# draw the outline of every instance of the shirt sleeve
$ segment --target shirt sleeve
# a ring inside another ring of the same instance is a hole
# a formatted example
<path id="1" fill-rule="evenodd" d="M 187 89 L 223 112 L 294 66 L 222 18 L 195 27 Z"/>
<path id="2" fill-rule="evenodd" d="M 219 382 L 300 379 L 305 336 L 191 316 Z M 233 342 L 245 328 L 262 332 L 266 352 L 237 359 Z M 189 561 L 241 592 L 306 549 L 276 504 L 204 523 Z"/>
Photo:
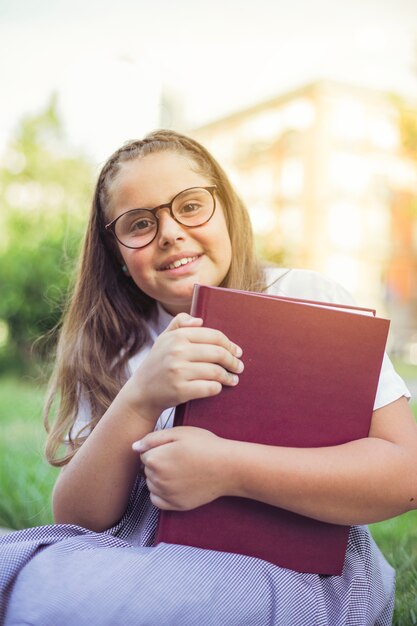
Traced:
<path id="1" fill-rule="evenodd" d="M 382 407 L 394 401 L 403 396 L 410 400 L 411 394 L 403 380 L 395 370 L 393 365 L 386 352 L 384 355 L 374 406 L 374 410 Z"/>

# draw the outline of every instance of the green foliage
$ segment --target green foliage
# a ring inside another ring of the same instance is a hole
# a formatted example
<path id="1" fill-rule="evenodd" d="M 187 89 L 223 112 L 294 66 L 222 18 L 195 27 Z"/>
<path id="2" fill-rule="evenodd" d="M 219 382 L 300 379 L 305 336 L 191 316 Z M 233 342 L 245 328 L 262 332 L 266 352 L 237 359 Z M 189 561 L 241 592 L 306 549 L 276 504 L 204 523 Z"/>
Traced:
<path id="1" fill-rule="evenodd" d="M 400 114 L 400 133 L 401 131 L 402 144 L 406 152 L 413 158 L 417 158 L 417 115 L 415 109 L 410 109 L 403 104 L 399 106 Z"/>
<path id="2" fill-rule="evenodd" d="M 0 371 L 13 366 L 22 372 L 32 360 L 31 347 L 35 339 L 51 330 L 59 320 L 62 305 L 68 288 L 79 247 L 92 191 L 92 168 L 85 158 L 71 155 L 65 143 L 54 97 L 46 109 L 41 114 L 23 119 L 2 160 L 0 172 L 0 288 L 2 296 L 0 300 Z"/>
<path id="3" fill-rule="evenodd" d="M 287 250 L 280 246 L 277 246 L 275 237 L 268 237 L 264 236 L 255 238 L 255 243 L 257 252 L 261 260 L 274 265 L 282 267 L 290 267 L 291 263 L 289 257 L 290 256 Z"/>

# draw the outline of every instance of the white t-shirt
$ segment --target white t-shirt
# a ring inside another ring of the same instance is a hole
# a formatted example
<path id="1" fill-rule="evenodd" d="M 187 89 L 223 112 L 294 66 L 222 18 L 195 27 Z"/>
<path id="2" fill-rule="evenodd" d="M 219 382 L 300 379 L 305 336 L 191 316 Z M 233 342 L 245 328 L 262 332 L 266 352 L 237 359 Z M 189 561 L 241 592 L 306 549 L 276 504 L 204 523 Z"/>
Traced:
<path id="1" fill-rule="evenodd" d="M 342 286 L 317 272 L 297 269 L 267 268 L 266 273 L 267 294 L 277 295 L 338 304 L 355 305 L 353 298 Z M 383 361 L 374 406 L 375 410 L 390 403 L 403 396 L 410 398 L 410 393 L 401 377 L 397 374 L 387 354 L 385 354 Z M 164 331 L 173 318 L 158 303 L 157 316 L 148 324 L 151 338 L 145 346 L 129 360 L 128 367 L 131 374 L 143 363 L 158 335 Z M 89 408 L 86 402 L 82 402 L 73 430 L 74 435 L 90 421 L 90 415 Z M 169 408 L 162 413 L 157 422 L 156 429 L 171 427 L 173 422 L 174 408 Z"/>

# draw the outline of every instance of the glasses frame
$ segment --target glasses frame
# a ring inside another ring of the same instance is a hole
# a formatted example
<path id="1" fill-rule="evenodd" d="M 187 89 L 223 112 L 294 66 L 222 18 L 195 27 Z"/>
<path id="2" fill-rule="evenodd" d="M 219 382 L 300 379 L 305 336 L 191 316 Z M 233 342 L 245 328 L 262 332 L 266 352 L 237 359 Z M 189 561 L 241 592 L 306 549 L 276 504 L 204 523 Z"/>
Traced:
<path id="1" fill-rule="evenodd" d="M 157 214 L 159 210 L 167 208 L 169 211 L 171 218 L 185 228 L 197 228 L 207 223 L 214 215 L 216 208 L 216 201 L 214 192 L 217 188 L 214 184 L 214 186 L 197 186 L 188 188 L 181 191 L 174 196 L 170 202 L 162 204 L 153 208 L 136 208 L 126 211 L 105 225 L 105 230 L 112 233 L 118 242 L 125 247 L 132 249 L 141 249 L 151 244 L 156 237 L 159 231 L 159 218 Z M 146 211 L 150 213 L 155 217 L 157 224 L 157 228 L 153 237 L 150 241 L 142 246 L 131 246 L 124 243 L 118 238 L 115 230 L 117 221 L 128 214 L 138 210 L 142 211 Z M 186 192 L 194 190 L 195 189 L 202 189 L 209 192 L 213 200 L 213 209 L 211 214 L 203 223 L 196 225 L 190 225 L 184 224 L 173 214 L 172 206 L 177 197 Z"/>

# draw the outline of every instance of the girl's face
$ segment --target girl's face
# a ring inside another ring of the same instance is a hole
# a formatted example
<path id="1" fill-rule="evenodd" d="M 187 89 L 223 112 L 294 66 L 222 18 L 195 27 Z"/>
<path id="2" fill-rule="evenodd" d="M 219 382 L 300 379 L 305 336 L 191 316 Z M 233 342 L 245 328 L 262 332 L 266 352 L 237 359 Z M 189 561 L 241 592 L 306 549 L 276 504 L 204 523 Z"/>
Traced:
<path id="1" fill-rule="evenodd" d="M 131 277 L 137 286 L 148 295 L 160 302 L 167 311 L 174 315 L 182 311 L 189 312 L 194 284 L 199 283 L 217 287 L 224 279 L 230 266 L 232 250 L 221 203 L 216 195 L 216 209 L 210 221 L 200 227 L 188 228 L 176 222 L 165 208 L 159 212 L 159 229 L 155 239 L 146 247 L 138 249 L 131 249 L 119 244 L 119 249 Z M 210 186 L 212 181 L 197 172 L 197 168 L 190 158 L 171 151 L 165 151 L 145 156 L 123 164 L 111 187 L 111 220 L 130 209 L 139 208 L 153 208 L 171 201 L 177 193 L 189 188 Z M 177 268 L 172 268 L 172 263 L 180 259 L 193 259 Z"/>

